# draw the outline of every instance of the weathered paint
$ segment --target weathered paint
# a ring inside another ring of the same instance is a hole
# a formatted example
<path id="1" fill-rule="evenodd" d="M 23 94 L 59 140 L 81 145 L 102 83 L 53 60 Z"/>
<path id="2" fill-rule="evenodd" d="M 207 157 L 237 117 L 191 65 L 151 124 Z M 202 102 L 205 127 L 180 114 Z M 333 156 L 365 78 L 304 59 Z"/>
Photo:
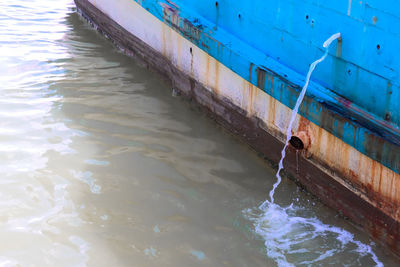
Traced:
<path id="1" fill-rule="evenodd" d="M 294 134 L 300 131 L 307 134 L 311 143 L 309 147 L 304 153 L 304 166 L 315 166 L 330 177 L 332 181 L 327 181 L 325 186 L 309 176 L 306 170 L 299 172 L 307 174 L 298 178 L 308 189 L 318 195 L 328 204 L 343 211 L 343 213 L 370 230 L 376 226 L 374 237 L 389 242 L 395 251 L 400 252 L 399 208 L 400 200 L 400 176 L 398 172 L 399 147 L 395 127 L 388 130 L 380 126 L 382 121 L 371 113 L 353 107 L 351 103 L 337 96 L 327 93 L 325 99 L 330 98 L 331 102 L 321 101 L 321 97 L 307 96 L 301 108 L 301 114 L 297 116 Z M 291 111 L 298 94 L 298 85 L 291 80 L 269 69 L 270 65 L 249 64 L 246 74 L 242 76 L 230 66 L 213 57 L 206 48 L 216 43 L 220 44 L 218 53 L 229 53 L 232 62 L 247 64 L 243 57 L 234 53 L 215 39 L 202 45 L 205 26 L 196 25 L 181 18 L 176 6 L 170 2 L 162 2 L 161 20 L 157 20 L 153 15 L 131 0 L 120 0 L 111 2 L 104 0 L 90 1 L 129 33 L 138 38 L 165 58 L 169 64 L 154 67 L 167 71 L 172 78 L 182 73 L 188 76 L 186 85 L 176 84 L 181 90 L 189 90 L 185 93 L 194 95 L 197 101 L 232 125 L 237 124 L 225 106 L 212 104 L 219 101 L 247 117 L 249 121 L 255 121 L 257 126 L 283 142 Z M 129 48 L 135 41 L 125 41 L 131 36 L 118 37 L 118 29 L 114 27 L 108 33 L 114 36 L 118 44 Z M 265 144 L 257 143 L 260 132 L 255 128 L 244 137 L 246 141 L 265 148 Z M 133 53 L 144 54 L 147 62 L 156 61 L 153 54 L 144 52 L 142 45 L 135 47 Z M 358 205 L 356 210 L 351 210 L 353 204 L 340 199 L 362 199 L 367 205 Z M 371 217 L 365 209 L 369 205 L 384 214 Z M 207 96 L 197 92 L 197 84 L 201 84 L 212 96 Z M 366 222 L 354 215 L 359 214 L 368 217 Z M 248 125 L 246 121 L 241 121 L 243 125 L 237 125 L 238 128 Z M 379 236 L 382 230 L 387 231 L 387 235 Z M 330 192 L 332 199 L 322 192 Z M 343 189 L 338 192 L 334 189 L 339 186 Z M 270 158 L 276 162 L 275 154 Z M 321 95 L 327 90 L 316 92 Z M 392 218 L 394 222 L 389 222 L 387 218 Z M 77 0 L 77 2 L 86 2 L 86 0 Z M 309 179 L 315 182 L 308 184 Z M 93 21 L 99 19 L 92 16 Z M 171 79 L 177 83 L 178 79 Z M 287 169 L 292 170 L 290 164 Z M 319 88 L 317 83 L 314 89 Z"/>

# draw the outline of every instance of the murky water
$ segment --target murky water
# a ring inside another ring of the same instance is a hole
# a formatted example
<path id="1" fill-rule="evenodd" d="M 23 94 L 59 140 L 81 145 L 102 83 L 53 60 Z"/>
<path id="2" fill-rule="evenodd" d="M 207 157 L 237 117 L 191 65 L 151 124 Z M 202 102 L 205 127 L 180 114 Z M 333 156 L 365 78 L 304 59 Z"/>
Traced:
<path id="1" fill-rule="evenodd" d="M 192 105 L 172 95 L 171 89 L 158 77 L 119 52 L 75 13 L 70 0 L 21 0 L 0 2 L 0 209 L 0 266 L 84 266 L 275 266 L 281 261 L 268 246 L 273 245 L 286 257 L 284 264 L 325 266 L 329 265 L 374 266 L 376 258 L 387 266 L 395 266 L 400 263 L 384 249 L 374 244 L 363 234 L 285 179 L 275 193 L 275 201 L 286 214 L 300 213 L 309 224 L 318 221 L 326 223 L 332 231 L 314 238 L 303 238 L 316 232 L 291 221 L 260 220 L 266 215 L 256 208 L 266 199 L 275 180 L 273 171 L 250 150 L 206 117 Z M 280 221 L 284 232 L 268 243 L 268 231 L 277 227 Z M 326 252 L 323 261 L 309 262 L 317 257 L 306 250 L 317 248 Z M 296 243 L 283 233 L 302 234 L 303 240 L 313 240 L 312 247 L 309 242 Z M 344 247 L 337 237 L 356 241 L 363 245 L 364 251 L 349 241 Z M 345 237 L 335 232 L 341 232 L 348 231 Z"/>

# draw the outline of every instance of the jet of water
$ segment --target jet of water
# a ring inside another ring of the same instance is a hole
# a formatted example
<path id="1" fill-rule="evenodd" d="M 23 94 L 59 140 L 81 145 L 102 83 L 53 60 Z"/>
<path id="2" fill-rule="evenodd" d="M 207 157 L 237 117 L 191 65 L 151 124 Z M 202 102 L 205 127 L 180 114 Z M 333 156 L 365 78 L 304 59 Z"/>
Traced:
<path id="1" fill-rule="evenodd" d="M 321 62 L 327 57 L 329 49 L 330 44 L 335 40 L 341 37 L 341 33 L 335 33 L 324 42 L 323 47 L 325 48 L 325 52 L 323 56 L 312 63 L 307 74 L 305 83 L 298 98 L 294 108 L 293 108 L 289 124 L 287 129 L 286 136 L 286 141 L 284 147 L 281 152 L 281 157 L 278 170 L 276 174 L 277 180 L 269 194 L 272 203 L 274 203 L 274 195 L 276 188 L 280 185 L 282 178 L 281 180 L 280 172 L 283 168 L 283 161 L 285 157 L 285 152 L 292 134 L 291 134 L 294 121 L 298 112 L 299 107 L 305 95 L 309 82 L 311 75 L 315 68 L 317 64 Z M 264 203 L 261 205 L 263 206 L 266 204 Z"/>

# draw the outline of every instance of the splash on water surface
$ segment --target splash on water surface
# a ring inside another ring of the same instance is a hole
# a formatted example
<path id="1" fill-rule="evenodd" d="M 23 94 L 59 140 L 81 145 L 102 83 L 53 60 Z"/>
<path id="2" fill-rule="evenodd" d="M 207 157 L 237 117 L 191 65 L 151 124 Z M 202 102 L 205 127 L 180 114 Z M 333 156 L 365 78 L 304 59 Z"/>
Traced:
<path id="1" fill-rule="evenodd" d="M 372 250 L 373 244 L 368 245 L 356 240 L 353 234 L 345 230 L 338 227 L 325 224 L 314 216 L 307 216 L 304 207 L 295 206 L 293 204 L 287 207 L 282 207 L 277 204 L 268 202 L 257 208 L 245 210 L 244 214 L 254 225 L 256 233 L 263 238 L 266 249 L 267 256 L 275 260 L 278 266 L 326 266 L 330 265 L 351 266 L 383 266 L 376 255 Z"/>

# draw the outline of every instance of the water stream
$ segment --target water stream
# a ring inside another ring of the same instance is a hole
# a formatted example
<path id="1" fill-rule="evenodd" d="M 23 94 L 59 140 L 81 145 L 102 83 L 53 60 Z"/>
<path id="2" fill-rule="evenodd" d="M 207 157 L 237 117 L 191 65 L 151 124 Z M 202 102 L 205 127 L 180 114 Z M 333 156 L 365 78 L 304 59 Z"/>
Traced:
<path id="1" fill-rule="evenodd" d="M 282 179 L 280 173 L 283 168 L 283 161 L 285 157 L 286 149 L 292 136 L 292 128 L 298 112 L 298 110 L 303 100 L 308 87 L 311 75 L 317 65 L 323 61 L 327 56 L 329 51 L 329 47 L 331 43 L 335 40 L 340 38 L 340 33 L 335 33 L 324 42 L 323 47 L 325 48 L 325 52 L 322 57 L 314 61 L 310 66 L 309 70 L 307 74 L 305 83 L 301 91 L 294 107 L 292 111 L 291 116 L 286 133 L 286 139 L 284 147 L 281 152 L 281 158 L 279 164 L 278 170 L 276 174 L 277 180 L 269 194 L 271 203 L 274 203 L 274 194 L 276 189 L 280 184 Z"/>
<path id="2" fill-rule="evenodd" d="M 269 194 L 270 199 L 263 202 L 258 208 L 244 210 L 247 217 L 253 221 L 257 233 L 264 238 L 267 255 L 275 260 L 278 265 L 283 267 L 290 266 L 321 266 L 332 265 L 332 258 L 340 258 L 344 251 L 351 250 L 356 252 L 363 256 L 357 259 L 357 265 L 361 265 L 368 264 L 365 262 L 369 257 L 370 263 L 367 265 L 383 266 L 383 264 L 374 253 L 371 245 L 365 244 L 359 241 L 349 232 L 339 227 L 329 225 L 324 223 L 315 216 L 311 214 L 303 207 L 293 204 L 283 207 L 278 204 L 274 203 L 274 197 L 275 191 L 282 181 L 280 173 L 283 168 L 283 161 L 285 157 L 285 152 L 292 134 L 292 128 L 309 83 L 311 75 L 317 65 L 323 61 L 328 55 L 329 47 L 332 42 L 340 37 L 340 33 L 336 33 L 326 40 L 323 45 L 325 52 L 322 57 L 312 63 L 307 74 L 305 83 L 293 109 L 286 134 L 286 141 L 281 153 L 281 157 L 276 175 L 277 180 L 274 184 Z M 352 260 L 344 259 L 336 263 L 345 266 L 352 266 L 356 264 Z M 335 239 L 335 243 L 330 243 L 331 238 Z"/>

